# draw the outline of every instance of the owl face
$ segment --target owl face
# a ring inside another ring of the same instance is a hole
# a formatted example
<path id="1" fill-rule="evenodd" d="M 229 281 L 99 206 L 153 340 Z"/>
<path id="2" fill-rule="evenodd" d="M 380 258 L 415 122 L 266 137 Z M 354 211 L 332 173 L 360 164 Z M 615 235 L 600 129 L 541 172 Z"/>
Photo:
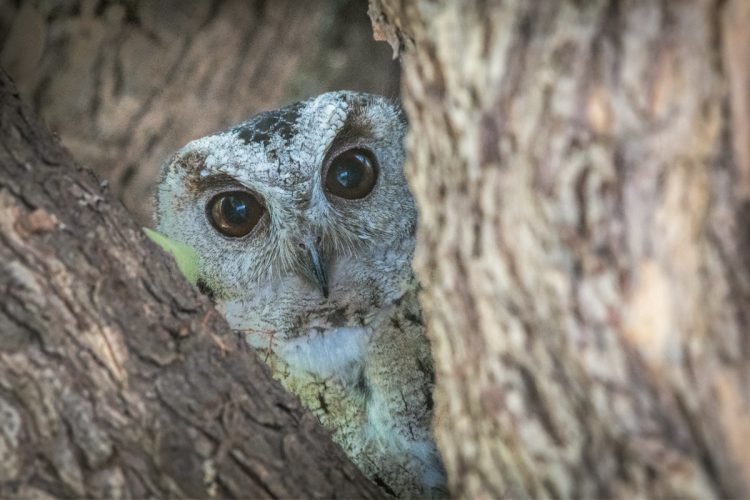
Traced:
<path id="1" fill-rule="evenodd" d="M 212 294 L 233 328 L 247 332 L 250 342 L 259 347 L 270 347 L 316 331 L 364 326 L 414 285 L 410 263 L 413 252 L 416 210 L 402 171 L 404 124 L 400 110 L 383 97 L 347 92 L 334 92 L 256 116 L 230 129 L 187 144 L 164 165 L 157 196 L 157 224 L 159 231 L 194 248 L 200 257 L 199 286 Z"/>

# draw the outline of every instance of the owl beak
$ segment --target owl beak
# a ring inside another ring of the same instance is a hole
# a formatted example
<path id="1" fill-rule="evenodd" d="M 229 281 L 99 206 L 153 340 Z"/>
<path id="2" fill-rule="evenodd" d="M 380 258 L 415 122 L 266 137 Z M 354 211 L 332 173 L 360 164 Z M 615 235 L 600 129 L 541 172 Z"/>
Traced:
<path id="1" fill-rule="evenodd" d="M 304 243 L 305 248 L 306 247 L 308 259 L 308 264 L 313 275 L 324 297 L 328 299 L 329 292 L 327 276 L 324 264 L 316 247 L 317 246 L 310 241 Z"/>

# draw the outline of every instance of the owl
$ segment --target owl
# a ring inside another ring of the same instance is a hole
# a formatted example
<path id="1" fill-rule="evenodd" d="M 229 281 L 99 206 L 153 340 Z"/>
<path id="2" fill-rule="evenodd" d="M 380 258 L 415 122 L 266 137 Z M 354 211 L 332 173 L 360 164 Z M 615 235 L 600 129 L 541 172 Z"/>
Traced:
<path id="1" fill-rule="evenodd" d="M 190 142 L 163 165 L 156 201 L 156 220 L 158 231 L 195 249 L 199 259 L 198 287 L 212 298 L 233 329 L 241 333 L 269 365 L 275 378 L 300 397 L 362 471 L 388 492 L 401 497 L 439 497 L 444 495 L 445 475 L 431 432 L 433 373 L 431 352 L 417 299 L 418 284 L 410 267 L 415 244 L 416 208 L 403 174 L 405 121 L 399 107 L 383 97 L 344 91 L 323 94 L 314 98 L 256 116 L 225 131 Z"/>

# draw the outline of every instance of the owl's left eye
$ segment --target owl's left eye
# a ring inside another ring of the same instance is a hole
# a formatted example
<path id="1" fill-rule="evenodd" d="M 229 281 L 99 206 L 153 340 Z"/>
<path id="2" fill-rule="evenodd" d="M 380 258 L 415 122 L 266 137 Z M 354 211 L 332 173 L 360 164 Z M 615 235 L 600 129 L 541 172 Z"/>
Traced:
<path id="1" fill-rule="evenodd" d="M 333 159 L 325 173 L 325 187 L 328 193 L 344 199 L 360 199 L 368 195 L 374 187 L 377 179 L 377 164 L 373 155 L 369 150 L 356 148 L 346 151 Z"/>
<path id="2" fill-rule="evenodd" d="M 232 191 L 218 194 L 211 199 L 207 206 L 207 214 L 214 227 L 221 233 L 230 237 L 239 237 L 247 235 L 259 222 L 264 212 L 264 207 L 253 194 L 243 191 Z"/>

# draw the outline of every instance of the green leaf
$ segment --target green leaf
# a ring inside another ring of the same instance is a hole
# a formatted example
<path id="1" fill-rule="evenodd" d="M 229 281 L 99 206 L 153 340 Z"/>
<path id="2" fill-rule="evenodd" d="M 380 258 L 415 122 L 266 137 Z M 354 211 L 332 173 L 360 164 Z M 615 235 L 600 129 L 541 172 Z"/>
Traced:
<path id="1" fill-rule="evenodd" d="M 143 229 L 146 235 L 154 242 L 173 256 L 179 269 L 191 284 L 195 285 L 197 281 L 199 257 L 193 248 L 181 242 L 170 239 L 159 233 L 151 229 L 143 227 Z"/>

